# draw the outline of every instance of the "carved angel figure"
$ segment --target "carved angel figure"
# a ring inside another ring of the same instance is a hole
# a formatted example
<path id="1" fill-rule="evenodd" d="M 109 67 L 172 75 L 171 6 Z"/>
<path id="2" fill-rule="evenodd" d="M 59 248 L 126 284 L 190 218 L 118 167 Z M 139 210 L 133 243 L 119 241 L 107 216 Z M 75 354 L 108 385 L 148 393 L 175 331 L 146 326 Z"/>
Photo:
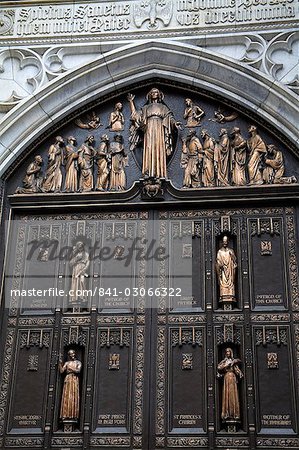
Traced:
<path id="1" fill-rule="evenodd" d="M 241 363 L 241 359 L 235 359 L 231 348 L 225 348 L 225 358 L 218 364 L 217 369 L 217 377 L 224 377 L 223 387 L 222 392 L 222 404 L 221 417 L 224 422 L 240 422 L 240 407 L 238 389 L 237 385 L 238 379 L 243 377 L 243 373 L 237 365 Z"/>
<path id="2" fill-rule="evenodd" d="M 238 113 L 234 112 L 230 113 L 232 114 L 224 115 L 222 112 L 220 107 L 218 110 L 214 112 L 214 118 L 208 120 L 215 122 L 221 123 L 225 123 L 230 122 L 234 120 L 238 117 Z"/>
<path id="3" fill-rule="evenodd" d="M 86 121 L 83 122 L 81 118 L 79 118 L 75 120 L 75 124 L 79 127 L 83 129 L 96 129 L 100 127 L 102 125 L 100 121 L 100 117 L 96 115 L 96 113 L 95 112 L 91 112 L 91 114 L 86 116 Z"/>
<path id="4" fill-rule="evenodd" d="M 128 98 L 131 111 L 131 120 L 132 122 L 130 140 L 131 145 L 129 149 L 134 150 L 137 146 L 143 133 L 143 156 L 142 175 L 146 177 L 152 177 L 163 178 L 167 176 L 166 165 L 166 158 L 172 153 L 176 132 L 180 125 L 174 118 L 173 113 L 163 101 L 164 97 L 163 93 L 158 88 L 152 88 L 147 95 L 147 103 L 140 111 L 136 111 L 134 100 L 135 96 L 129 93 Z"/>

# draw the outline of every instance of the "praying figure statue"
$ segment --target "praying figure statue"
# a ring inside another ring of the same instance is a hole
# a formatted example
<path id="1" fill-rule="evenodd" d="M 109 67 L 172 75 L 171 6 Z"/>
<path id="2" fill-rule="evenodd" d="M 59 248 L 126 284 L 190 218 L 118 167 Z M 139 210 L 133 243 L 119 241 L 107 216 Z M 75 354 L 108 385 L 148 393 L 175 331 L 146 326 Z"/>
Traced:
<path id="1" fill-rule="evenodd" d="M 18 187 L 16 191 L 17 194 L 36 193 L 41 191 L 41 187 L 42 179 L 41 172 L 43 160 L 41 156 L 37 155 L 34 159 L 34 161 L 29 164 L 26 171 L 26 174 L 23 180 L 23 187 Z"/>
<path id="2" fill-rule="evenodd" d="M 228 241 L 229 241 L 227 236 L 223 236 L 222 243 L 222 247 L 218 250 L 216 260 L 216 271 L 218 276 L 218 280 L 220 292 L 220 302 L 231 303 L 236 301 L 235 294 L 235 279 L 237 264 L 236 257 L 233 249 L 228 247 Z"/>
<path id="3" fill-rule="evenodd" d="M 123 131 L 124 127 L 124 123 L 125 121 L 124 116 L 122 112 L 123 106 L 121 102 L 117 102 L 114 107 L 114 111 L 110 113 L 109 120 L 109 126 L 110 130 L 116 132 Z"/>
<path id="4" fill-rule="evenodd" d="M 217 377 L 219 378 L 223 377 L 222 402 L 221 414 L 221 418 L 224 423 L 228 423 L 232 424 L 240 422 L 240 406 L 238 388 L 238 379 L 240 379 L 244 376 L 242 372 L 238 366 L 242 361 L 239 359 L 235 359 L 231 348 L 225 348 L 225 356 L 223 360 L 218 364 L 217 369 Z"/>
<path id="5" fill-rule="evenodd" d="M 64 363 L 59 359 L 59 370 L 61 374 L 65 373 L 61 403 L 60 412 L 60 418 L 63 423 L 77 423 L 79 419 L 80 401 L 79 376 L 82 367 L 82 363 L 76 359 L 76 352 L 72 349 L 68 351 L 68 360 Z"/>

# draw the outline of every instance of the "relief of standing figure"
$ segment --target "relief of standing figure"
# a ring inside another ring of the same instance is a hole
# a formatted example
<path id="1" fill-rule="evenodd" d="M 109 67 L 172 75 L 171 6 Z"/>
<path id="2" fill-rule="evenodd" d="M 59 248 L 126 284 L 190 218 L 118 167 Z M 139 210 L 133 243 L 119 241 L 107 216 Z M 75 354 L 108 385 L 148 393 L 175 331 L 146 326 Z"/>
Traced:
<path id="1" fill-rule="evenodd" d="M 90 262 L 89 254 L 85 250 L 84 242 L 78 241 L 73 248 L 72 256 L 70 262 L 70 266 L 72 269 L 71 283 L 70 294 L 70 303 L 77 303 L 81 301 L 87 301 L 86 294 L 87 287 L 86 286 L 86 278 L 88 277 L 87 270 L 89 266 Z"/>
<path id="2" fill-rule="evenodd" d="M 186 127 L 190 128 L 199 126 L 201 122 L 201 118 L 203 117 L 205 113 L 199 106 L 195 105 L 191 99 L 186 97 L 185 101 L 186 107 L 184 113 L 184 119 L 186 119 Z"/>
<path id="3" fill-rule="evenodd" d="M 246 141 L 242 136 L 240 132 L 240 128 L 234 127 L 231 133 L 232 139 L 231 143 L 232 151 L 232 184 L 238 186 L 242 186 L 247 184 L 246 177 L 246 153 L 247 145 Z"/>
<path id="4" fill-rule="evenodd" d="M 98 149 L 96 155 L 97 165 L 98 169 L 97 178 L 96 190 L 103 191 L 108 189 L 109 185 L 109 176 L 111 168 L 111 155 L 109 149 L 109 138 L 107 134 L 101 135 L 101 141 Z"/>
<path id="5" fill-rule="evenodd" d="M 123 106 L 121 102 L 116 102 L 114 111 L 110 113 L 109 120 L 109 126 L 110 130 L 116 132 L 123 131 L 124 127 L 124 123 L 125 121 L 124 116 L 122 112 Z"/>
<path id="6" fill-rule="evenodd" d="M 254 184 L 258 185 L 263 184 L 262 168 L 263 158 L 267 152 L 266 145 L 262 139 L 257 132 L 256 126 L 252 125 L 248 129 L 250 136 L 247 142 L 248 147 L 250 152 L 249 157 L 248 166 L 249 184 L 253 185 Z"/>
<path id="7" fill-rule="evenodd" d="M 224 423 L 228 423 L 232 424 L 240 422 L 240 408 L 238 388 L 237 384 L 239 379 L 243 378 L 243 374 L 238 366 L 241 362 L 241 359 L 235 359 L 231 348 L 225 348 L 225 356 L 223 360 L 218 364 L 217 369 L 217 377 L 224 377 L 223 384 L 222 395 L 222 399 L 221 418 Z"/>
<path id="8" fill-rule="evenodd" d="M 166 165 L 166 158 L 171 155 L 174 149 L 174 143 L 176 136 L 177 130 L 180 126 L 179 122 L 176 122 L 172 112 L 164 102 L 164 95 L 158 88 L 152 88 L 147 95 L 147 103 L 140 111 L 136 111 L 134 103 L 134 95 L 128 93 L 128 100 L 130 105 L 132 126 L 131 125 L 130 148 L 133 151 L 137 146 L 140 140 L 140 133 L 143 133 L 143 153 L 142 176 L 147 177 L 166 178 L 167 174 Z"/>
<path id="9" fill-rule="evenodd" d="M 86 139 L 84 144 L 82 144 L 78 151 L 79 156 L 78 157 L 78 164 L 80 169 L 79 190 L 81 192 L 87 192 L 92 190 L 94 185 L 93 178 L 93 160 L 95 155 L 95 151 L 93 146 L 95 139 L 93 135 L 89 135 Z"/>
<path id="10" fill-rule="evenodd" d="M 217 186 L 230 186 L 229 180 L 230 166 L 230 142 L 226 128 L 222 128 L 219 133 L 220 141 L 216 146 L 215 153 L 215 162 L 217 177 Z"/>
<path id="11" fill-rule="evenodd" d="M 228 236 L 223 236 L 222 243 L 222 247 L 218 250 L 216 260 L 216 271 L 218 276 L 218 280 L 220 292 L 220 302 L 230 303 L 236 301 L 235 294 L 235 277 L 236 273 L 237 263 L 236 257 L 233 249 L 228 247 Z"/>
<path id="12" fill-rule="evenodd" d="M 183 188 L 195 188 L 200 186 L 201 182 L 201 176 L 203 161 L 203 152 L 202 145 L 199 139 L 196 135 L 195 130 L 190 130 L 189 135 L 186 140 L 181 141 L 183 144 L 182 148 L 181 163 L 181 167 L 185 170 L 183 184 Z"/>
<path id="13" fill-rule="evenodd" d="M 78 153 L 76 148 L 77 142 L 75 137 L 71 136 L 67 138 L 67 143 L 65 147 L 65 168 L 66 172 L 65 185 L 65 192 L 76 192 L 78 189 Z"/>
<path id="14" fill-rule="evenodd" d="M 126 179 L 125 168 L 127 165 L 128 160 L 127 155 L 125 151 L 123 143 L 123 139 L 121 135 L 114 135 L 114 142 L 110 143 L 111 161 L 110 186 L 110 190 L 124 190 L 126 187 Z"/>
<path id="15" fill-rule="evenodd" d="M 50 146 L 48 153 L 48 163 L 43 183 L 42 188 L 43 192 L 60 192 L 62 184 L 62 176 L 61 167 L 63 155 L 62 150 L 63 145 L 64 147 L 64 139 L 60 136 L 55 137 L 55 143 Z"/>
<path id="16" fill-rule="evenodd" d="M 210 136 L 209 132 L 205 129 L 201 130 L 201 135 L 203 139 L 203 149 L 204 153 L 203 168 L 203 185 L 206 187 L 211 187 L 215 186 L 215 165 L 214 160 L 215 144 L 215 140 Z"/>
<path id="17" fill-rule="evenodd" d="M 60 418 L 64 423 L 74 424 L 78 422 L 79 418 L 80 400 L 79 377 L 80 371 L 81 373 L 82 363 L 76 359 L 76 354 L 74 350 L 68 350 L 68 360 L 64 363 L 59 359 L 59 370 L 61 374 L 66 373 L 64 380 L 63 387 L 60 412 Z"/>

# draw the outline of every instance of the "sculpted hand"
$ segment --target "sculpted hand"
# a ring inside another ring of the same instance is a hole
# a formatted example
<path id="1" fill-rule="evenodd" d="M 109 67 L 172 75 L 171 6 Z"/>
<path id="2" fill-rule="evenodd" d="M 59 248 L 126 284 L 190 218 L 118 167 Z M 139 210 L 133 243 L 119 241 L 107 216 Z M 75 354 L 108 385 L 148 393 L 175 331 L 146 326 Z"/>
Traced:
<path id="1" fill-rule="evenodd" d="M 127 100 L 130 102 L 134 100 L 135 99 L 135 95 L 130 93 L 127 95 Z"/>

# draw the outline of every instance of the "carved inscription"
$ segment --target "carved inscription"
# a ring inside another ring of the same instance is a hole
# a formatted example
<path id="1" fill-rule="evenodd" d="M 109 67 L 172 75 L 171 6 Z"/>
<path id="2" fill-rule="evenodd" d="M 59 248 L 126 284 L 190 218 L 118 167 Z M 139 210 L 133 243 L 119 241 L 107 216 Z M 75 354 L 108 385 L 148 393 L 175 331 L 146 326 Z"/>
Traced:
<path id="1" fill-rule="evenodd" d="M 266 415 L 262 415 L 262 419 L 261 422 L 263 426 L 271 427 L 272 426 L 292 426 L 291 417 L 289 414 L 282 415 L 280 414 L 264 414 Z"/>
<path id="2" fill-rule="evenodd" d="M 174 426 L 178 427 L 187 426 L 197 427 L 201 426 L 201 424 L 202 416 L 197 414 L 175 414 L 173 417 L 173 422 Z"/>
<path id="3" fill-rule="evenodd" d="M 103 426 L 124 426 L 126 425 L 125 414 L 103 414 L 98 416 L 98 425 Z"/>
<path id="4" fill-rule="evenodd" d="M 156 1 L 129 0 L 125 1 L 69 5 L 49 5 L 13 8 L 11 13 L 15 13 L 14 29 L 9 31 L 15 37 L 31 36 L 68 35 L 91 35 L 98 34 L 143 32 L 147 31 L 151 32 L 162 29 L 203 28 L 219 25 L 228 26 L 228 25 L 259 24 L 266 21 L 286 20 L 296 18 L 295 0 L 206 0 L 192 0 Z"/>

